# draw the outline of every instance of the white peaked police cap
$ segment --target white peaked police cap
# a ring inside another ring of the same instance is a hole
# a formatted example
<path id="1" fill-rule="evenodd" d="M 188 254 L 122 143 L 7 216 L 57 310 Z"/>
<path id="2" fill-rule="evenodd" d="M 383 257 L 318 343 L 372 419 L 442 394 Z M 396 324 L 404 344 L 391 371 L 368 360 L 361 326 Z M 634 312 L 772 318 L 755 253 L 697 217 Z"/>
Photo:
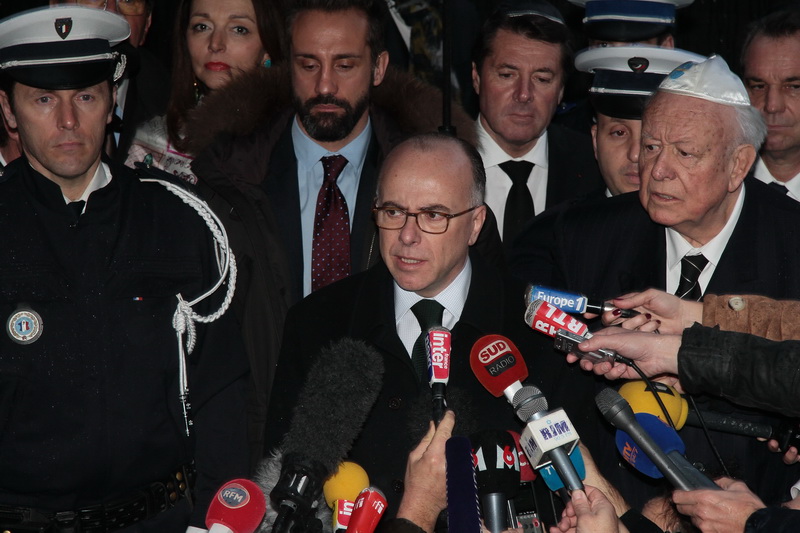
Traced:
<path id="1" fill-rule="evenodd" d="M 659 86 L 658 91 L 690 96 L 726 105 L 739 106 L 750 106 L 750 100 L 744 85 L 740 78 L 731 71 L 723 58 L 717 55 L 712 55 L 704 62 L 687 62 L 674 69 Z"/>

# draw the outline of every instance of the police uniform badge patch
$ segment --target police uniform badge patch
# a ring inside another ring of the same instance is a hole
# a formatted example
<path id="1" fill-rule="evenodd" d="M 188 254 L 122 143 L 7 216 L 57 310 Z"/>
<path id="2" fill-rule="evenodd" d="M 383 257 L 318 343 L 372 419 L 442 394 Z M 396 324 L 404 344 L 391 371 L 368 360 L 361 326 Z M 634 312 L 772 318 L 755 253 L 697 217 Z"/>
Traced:
<path id="1" fill-rule="evenodd" d="M 54 25 L 57 33 L 61 39 L 66 39 L 71 32 L 73 26 L 73 22 L 71 18 L 60 18 L 55 20 Z"/>
<path id="2" fill-rule="evenodd" d="M 41 316 L 36 312 L 31 309 L 19 309 L 11 314 L 7 322 L 7 332 L 12 341 L 21 344 L 30 344 L 38 340 L 42 333 L 43 329 L 43 322 Z"/>

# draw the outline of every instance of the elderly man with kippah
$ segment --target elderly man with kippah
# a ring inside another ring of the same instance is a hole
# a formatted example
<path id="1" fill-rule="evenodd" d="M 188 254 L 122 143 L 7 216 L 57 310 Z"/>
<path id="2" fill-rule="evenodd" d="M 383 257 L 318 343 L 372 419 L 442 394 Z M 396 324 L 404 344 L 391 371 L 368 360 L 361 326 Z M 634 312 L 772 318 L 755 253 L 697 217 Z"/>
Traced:
<path id="1" fill-rule="evenodd" d="M 609 298 L 654 287 L 696 301 L 704 294 L 749 293 L 784 299 L 800 299 L 800 255 L 796 254 L 800 235 L 800 211 L 796 203 L 747 175 L 767 131 L 762 118 L 750 102 L 743 83 L 731 72 L 723 59 L 714 55 L 705 61 L 685 63 L 671 72 L 661 84 L 643 113 L 639 166 L 641 190 L 572 206 L 545 223 L 550 224 L 547 242 L 537 241 L 548 250 L 525 254 L 533 245 L 532 241 L 521 242 L 520 256 L 528 257 L 513 264 L 517 274 L 529 280 L 587 294 L 597 298 Z M 688 459 L 711 476 L 725 473 L 743 479 L 769 505 L 789 498 L 788 489 L 800 474 L 798 465 L 785 466 L 780 455 L 769 451 L 765 442 L 710 430 L 710 441 L 698 428 L 681 429 Z M 605 473 L 621 490 L 630 503 L 637 504 L 661 491 L 654 480 L 648 493 L 643 477 L 621 476 L 616 465 Z M 765 413 L 738 407 L 726 401 L 697 396 L 700 409 L 751 421 L 777 423 Z"/>
<path id="2" fill-rule="evenodd" d="M 131 31 L 123 17 L 100 10 L 71 6 L 31 11 L 0 21 L 0 106 L 7 124 L 19 131 L 23 154 L 0 174 L 0 312 L 6 333 L 0 336 L 0 530 L 19 532 L 168 532 L 203 531 L 206 510 L 217 488 L 228 479 L 246 474 L 244 391 L 247 366 L 240 340 L 224 311 L 234 285 L 235 261 L 228 251 L 225 235 L 214 224 L 204 203 L 179 185 L 148 170 L 133 171 L 102 157 L 106 124 L 111 120 L 115 96 L 114 82 L 121 77 L 125 60 L 114 48 Z"/>

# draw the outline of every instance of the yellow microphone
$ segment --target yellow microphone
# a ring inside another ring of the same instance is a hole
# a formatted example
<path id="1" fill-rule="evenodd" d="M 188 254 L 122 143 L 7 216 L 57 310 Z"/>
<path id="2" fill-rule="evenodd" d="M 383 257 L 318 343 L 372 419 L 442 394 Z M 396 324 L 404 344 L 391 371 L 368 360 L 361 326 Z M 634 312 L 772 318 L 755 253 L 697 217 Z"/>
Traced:
<path id="1" fill-rule="evenodd" d="M 644 380 L 635 380 L 626 383 L 619 388 L 619 394 L 628 401 L 634 413 L 646 413 L 656 416 L 666 424 L 669 423 L 666 418 L 652 391 L 654 389 L 661 399 L 675 426 L 675 430 L 680 430 L 685 424 L 689 412 L 688 403 L 675 388 L 659 382 L 651 381 L 652 390 Z"/>
<path id="2" fill-rule="evenodd" d="M 339 466 L 336 472 L 326 480 L 323 486 L 323 494 L 328 505 L 332 510 L 333 531 L 346 530 L 355 502 L 362 490 L 369 487 L 369 479 L 365 470 L 359 464 L 349 461 L 343 461 Z"/>

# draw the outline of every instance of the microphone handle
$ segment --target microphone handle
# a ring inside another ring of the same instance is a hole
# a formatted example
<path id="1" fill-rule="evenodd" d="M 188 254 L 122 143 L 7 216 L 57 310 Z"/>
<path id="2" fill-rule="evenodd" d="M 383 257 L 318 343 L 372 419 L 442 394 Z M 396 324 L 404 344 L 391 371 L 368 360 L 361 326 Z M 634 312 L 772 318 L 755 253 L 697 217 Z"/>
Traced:
<path id="1" fill-rule="evenodd" d="M 503 493 L 488 493 L 481 496 L 481 501 L 484 520 L 486 528 L 492 533 L 500 533 L 505 530 L 510 529 L 508 511 L 508 500 Z"/>
<path id="2" fill-rule="evenodd" d="M 584 486 L 580 477 L 566 452 L 563 448 L 559 447 L 548 452 L 548 456 L 551 461 L 553 466 L 561 479 L 562 479 L 564 488 L 570 493 L 575 490 L 584 490 Z"/>
<path id="3" fill-rule="evenodd" d="M 711 411 L 700 411 L 699 416 L 697 411 L 690 410 L 687 416 L 685 425 L 692 427 L 702 427 L 700 420 L 700 414 L 709 430 L 713 430 L 731 434 L 761 438 L 773 438 L 773 428 L 770 424 L 734 419 L 719 413 Z"/>
<path id="4" fill-rule="evenodd" d="M 443 383 L 431 383 L 432 401 L 432 419 L 437 427 L 439 423 L 443 418 L 447 408 L 446 397 L 446 385 Z"/>
<path id="5" fill-rule="evenodd" d="M 701 472 L 693 465 L 676 449 L 666 454 L 678 470 L 680 470 L 685 476 L 688 484 L 693 488 L 689 490 L 706 489 L 722 490 L 718 485 Z"/>

